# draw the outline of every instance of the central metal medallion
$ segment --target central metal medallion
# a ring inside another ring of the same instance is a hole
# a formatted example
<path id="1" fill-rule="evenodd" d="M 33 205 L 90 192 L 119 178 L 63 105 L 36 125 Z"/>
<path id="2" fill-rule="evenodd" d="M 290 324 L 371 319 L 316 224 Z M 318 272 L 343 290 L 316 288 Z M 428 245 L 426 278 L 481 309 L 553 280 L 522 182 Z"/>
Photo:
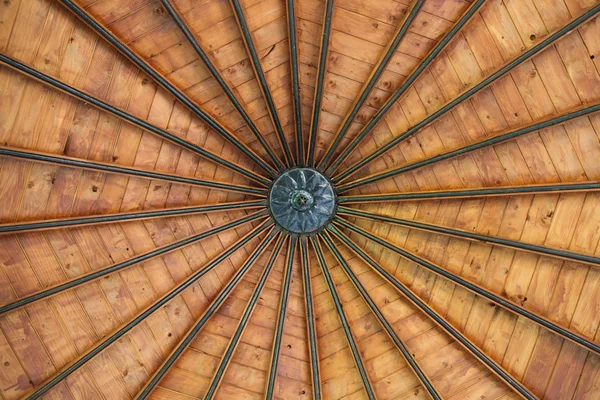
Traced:
<path id="1" fill-rule="evenodd" d="M 269 208 L 274 219 L 283 229 L 296 234 L 309 234 L 319 231 L 332 219 L 336 209 L 336 196 L 331 182 L 320 172 L 311 168 L 294 168 L 285 172 L 275 180 L 269 194 Z"/>

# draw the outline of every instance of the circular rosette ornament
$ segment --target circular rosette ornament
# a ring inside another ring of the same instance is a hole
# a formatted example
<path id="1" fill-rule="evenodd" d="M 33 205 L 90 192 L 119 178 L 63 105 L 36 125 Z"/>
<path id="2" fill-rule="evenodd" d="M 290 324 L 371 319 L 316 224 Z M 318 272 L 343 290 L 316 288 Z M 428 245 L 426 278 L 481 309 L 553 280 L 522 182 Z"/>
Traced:
<path id="1" fill-rule="evenodd" d="M 330 221 L 335 212 L 336 206 L 336 196 L 331 183 L 325 176 L 318 171 L 310 168 L 296 168 L 287 171 L 277 178 L 272 187 L 269 196 L 269 207 L 272 215 L 276 222 L 285 230 L 295 234 L 309 234 L 319 231 Z"/>

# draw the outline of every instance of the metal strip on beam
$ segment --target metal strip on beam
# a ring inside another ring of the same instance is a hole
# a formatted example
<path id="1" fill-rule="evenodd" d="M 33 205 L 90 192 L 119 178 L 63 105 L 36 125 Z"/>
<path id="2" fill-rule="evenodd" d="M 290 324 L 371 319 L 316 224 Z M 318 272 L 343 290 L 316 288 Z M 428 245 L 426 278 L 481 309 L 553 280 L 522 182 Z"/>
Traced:
<path id="1" fill-rule="evenodd" d="M 345 171 L 331 179 L 336 183 L 344 179 L 394 147 L 399 143 L 439 118 L 463 101 L 469 98 L 494 82 L 527 60 L 544 50 L 553 43 L 572 31 L 588 20 L 596 15 L 600 10 L 600 5 L 596 5 L 581 15 L 575 18 L 563 27 L 548 36 L 537 44 L 500 68 L 483 80 L 456 97 L 415 125 L 403 133 L 399 135 L 369 155 L 363 158 Z"/>
<path id="2" fill-rule="evenodd" d="M 515 129 L 483 139 L 471 144 L 431 157 L 396 168 L 394 168 L 358 179 L 349 183 L 343 184 L 338 187 L 338 193 L 340 193 L 354 188 L 388 178 L 419 168 L 456 157 L 491 146 L 503 143 L 510 140 L 513 140 L 521 136 L 564 123 L 580 117 L 586 116 L 600 111 L 600 104 L 595 104 L 590 106 L 563 113 L 557 116 L 533 123 L 523 127 Z"/>
<path id="3" fill-rule="evenodd" d="M 323 22 L 322 41 L 320 49 L 320 55 L 317 73 L 311 122 L 309 133 L 308 145 L 307 164 L 309 167 L 313 167 L 315 163 L 314 159 L 318 128 L 321 109 L 324 76 L 327 62 L 327 58 L 332 20 L 333 8 L 333 0 L 326 0 L 325 13 Z"/>
<path id="4" fill-rule="evenodd" d="M 499 196 L 526 195 L 545 194 L 593 191 L 600 191 L 600 181 L 588 181 L 590 182 L 572 183 L 544 184 L 485 188 L 473 189 L 444 190 L 434 191 L 396 193 L 377 195 L 359 195 L 339 196 L 337 201 L 341 204 L 353 204 L 367 202 L 380 202 L 401 201 L 424 200 L 442 200 L 460 198 Z"/>
<path id="5" fill-rule="evenodd" d="M 281 346 L 284 330 L 285 319 L 287 314 L 287 307 L 289 295 L 292 276 L 292 269 L 298 238 L 291 235 L 288 251 L 285 274 L 283 279 L 278 317 L 274 336 L 269 373 L 265 398 L 268 399 L 272 399 L 274 395 L 274 388 L 277 372 Z"/>
<path id="6" fill-rule="evenodd" d="M 338 214 L 389 223 L 419 230 L 429 232 L 455 237 L 486 244 L 497 245 L 511 249 L 530 252 L 541 255 L 558 258 L 574 262 L 581 263 L 591 264 L 596 267 L 600 267 L 600 257 L 592 255 L 582 254 L 560 249 L 543 246 L 491 236 L 484 235 L 457 229 L 414 221 L 396 218 L 349 208 L 341 206 L 338 210 Z"/>
<path id="7" fill-rule="evenodd" d="M 102 277 L 119 271 L 141 262 L 147 261 L 155 257 L 160 256 L 219 233 L 265 217 L 267 213 L 262 211 L 230 222 L 195 235 L 191 235 L 183 239 L 170 244 L 159 247 L 107 267 L 89 272 L 34 293 L 10 303 L 0 306 L 0 315 L 35 302 L 55 295 L 93 281 Z"/>
<path id="8" fill-rule="evenodd" d="M 89 216 L 63 218 L 12 223 L 0 224 L 0 234 L 15 233 L 67 228 L 123 222 L 148 219 L 200 214 L 212 212 L 251 209 L 263 207 L 267 204 L 265 200 L 257 201 L 246 201 L 214 204 L 195 206 L 176 207 L 149 211 L 139 211 Z"/>
<path id="9" fill-rule="evenodd" d="M 321 400 L 321 386 L 319 361 L 317 341 L 317 335 L 315 323 L 311 279 L 308 250 L 308 246 L 306 237 L 300 237 L 301 247 L 301 255 L 302 271 L 305 305 L 307 325 L 307 331 L 310 359 L 311 373 L 311 377 L 313 400 Z"/>
<path id="10" fill-rule="evenodd" d="M 345 334 L 355 362 L 356 367 L 361 377 L 366 394 L 370 400 L 375 400 L 376 397 L 369 378 L 364 366 L 360 353 L 356 344 L 336 289 L 327 265 L 320 245 L 316 239 L 311 237 L 311 243 L 319 261 L 326 282 L 333 299 L 334 305 L 339 317 L 343 329 Z"/>
<path id="11" fill-rule="evenodd" d="M 262 197 L 267 195 L 267 189 L 257 189 L 247 186 L 209 181 L 201 179 L 151 171 L 133 167 L 118 166 L 118 165 L 51 154 L 21 149 L 16 149 L 0 146 L 0 156 L 16 158 L 23 160 L 30 161 L 53 164 L 67 167 L 84 169 L 99 172 L 105 172 L 126 175 L 133 177 L 151 179 L 205 187 L 248 194 Z"/>
<path id="12" fill-rule="evenodd" d="M 277 176 L 276 171 L 250 149 L 210 115 L 205 112 L 195 103 L 134 52 L 125 45 L 113 34 L 109 31 L 72 0 L 59 0 L 63 5 L 72 12 L 88 26 L 118 50 L 139 68 L 147 74 L 156 82 L 187 107 L 197 116 L 229 142 L 258 165 L 262 169 L 270 174 L 273 178 Z"/>
<path id="13" fill-rule="evenodd" d="M 478 285 L 416 255 L 410 252 L 400 248 L 385 240 L 341 219 L 337 218 L 335 222 L 348 229 L 363 236 L 411 261 L 432 272 L 466 289 L 479 296 L 491 301 L 509 311 L 539 325 L 564 339 L 569 340 L 585 349 L 594 353 L 600 356 L 600 345 L 595 343 L 591 340 L 575 332 L 554 323 L 548 319 L 524 308 L 511 301 L 497 295 Z"/>
<path id="14" fill-rule="evenodd" d="M 242 238 L 218 256 L 205 267 L 195 272 L 189 276 L 181 283 L 166 293 L 153 303 L 140 312 L 128 323 L 102 338 L 100 341 L 86 351 L 75 360 L 64 367 L 60 371 L 33 390 L 31 394 L 25 397 L 32 400 L 40 398 L 51 389 L 76 371 L 85 364 L 141 323 L 154 312 L 162 307 L 189 287 L 219 264 L 237 250 L 242 247 L 266 229 L 273 225 L 267 221 Z M 269 235 L 263 241 L 263 242 L 269 238 L 273 235 Z"/>
<path id="15" fill-rule="evenodd" d="M 294 104 L 294 112 L 296 140 L 296 164 L 304 167 L 305 163 L 302 114 L 302 108 L 300 86 L 299 75 L 298 46 L 296 28 L 295 0 L 286 0 L 287 19 L 288 27 L 288 33 L 290 56 L 290 64 L 292 80 L 292 96 Z"/>
<path id="16" fill-rule="evenodd" d="M 437 391 L 429 379 L 422 370 L 410 352 L 381 312 L 379 308 L 372 299 L 358 278 L 352 270 L 327 233 L 322 235 L 329 249 L 334 255 L 350 280 L 365 302 L 369 307 L 381 325 L 385 330 L 392 341 L 400 352 L 411 369 L 417 377 L 432 399 L 437 400 L 441 400 L 442 398 Z M 342 240 L 338 231 L 332 227 L 328 227 L 329 231 Z"/>
<path id="17" fill-rule="evenodd" d="M 387 66 L 389 62 L 397 50 L 398 47 L 421 8 L 425 0 L 416 0 L 402 22 L 399 25 L 392 40 L 388 45 L 386 50 L 378 62 L 376 67 L 361 89 L 360 93 L 356 98 L 351 109 L 346 115 L 334 139 L 331 143 L 325 155 L 317 165 L 317 169 L 322 170 L 327 167 L 337 147 L 347 132 L 358 113 Z"/>
<path id="18" fill-rule="evenodd" d="M 280 231 L 275 227 L 266 238 L 262 240 L 260 244 L 253 252 L 212 302 L 195 324 L 188 332 L 171 353 L 168 357 L 136 396 L 137 400 L 145 399 L 149 397 L 156 386 L 177 360 L 193 340 L 219 308 L 227 299 L 231 293 L 263 252 L 267 246 Z M 274 256 L 279 253 L 283 242 L 283 237 L 281 236 L 274 250 L 269 264 L 274 261 Z"/>
<path id="19" fill-rule="evenodd" d="M 212 61 L 208 55 L 200 45 L 188 25 L 183 18 L 171 3 L 170 0 L 161 0 L 164 6 L 168 11 L 174 20 L 176 24 L 184 34 L 200 58 L 204 63 L 210 72 L 224 92 L 230 101 L 264 149 L 275 164 L 280 172 L 285 168 L 277 156 L 258 129 L 242 105 L 224 80 L 219 71 L 214 65 Z"/>
<path id="20" fill-rule="evenodd" d="M 278 115 L 276 106 L 272 97 L 256 48 L 255 48 L 251 33 L 245 18 L 242 7 L 238 0 L 230 0 L 233 9 L 241 31 L 244 42 L 248 51 L 253 68 L 267 106 L 271 119 L 279 140 L 282 149 L 289 166 L 294 165 L 294 159 L 292 155 Z"/>
<path id="21" fill-rule="evenodd" d="M 99 99 L 93 96 L 71 86 L 59 80 L 34 69 L 18 61 L 3 54 L 0 54 L 0 62 L 24 74 L 71 96 L 79 100 L 89 104 L 116 117 L 164 139 L 181 147 L 191 151 L 211 161 L 224 166 L 230 169 L 266 186 L 269 186 L 269 181 L 263 177 L 249 170 L 227 160 L 194 144 L 155 126 Z"/>
<path id="22" fill-rule="evenodd" d="M 430 318 L 439 326 L 464 347 L 468 351 L 481 361 L 482 363 L 507 384 L 519 395 L 528 400 L 537 400 L 537 397 L 497 363 L 488 356 L 467 338 L 449 323 L 403 283 L 376 262 L 353 242 L 345 236 L 343 243 L 375 270 L 381 276 Z"/>
<path id="23" fill-rule="evenodd" d="M 280 234 L 280 239 L 277 248 L 272 254 L 256 286 L 240 320 L 237 327 L 210 383 L 208 390 L 204 397 L 204 400 L 211 400 L 215 396 L 216 392 L 242 336 L 246 326 L 250 319 L 264 287 L 277 258 L 284 240 L 283 234 Z"/>
<path id="24" fill-rule="evenodd" d="M 438 56 L 441 52 L 445 50 L 450 41 L 460 32 L 466 24 L 487 0 L 476 0 L 454 25 L 411 73 L 407 78 L 365 126 L 361 129 L 357 135 L 337 158 L 333 164 L 326 169 L 327 173 L 330 177 L 340 167 L 343 162 L 354 150 L 364 138 L 377 124 L 386 115 L 389 110 L 405 93 L 420 76 L 425 70 Z"/>

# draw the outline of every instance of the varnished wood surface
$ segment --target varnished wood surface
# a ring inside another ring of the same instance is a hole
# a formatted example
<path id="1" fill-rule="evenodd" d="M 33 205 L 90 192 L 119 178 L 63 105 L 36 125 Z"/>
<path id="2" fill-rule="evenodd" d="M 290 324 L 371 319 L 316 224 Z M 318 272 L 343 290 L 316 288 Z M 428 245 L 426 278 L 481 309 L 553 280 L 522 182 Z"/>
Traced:
<path id="1" fill-rule="evenodd" d="M 0 316 L 0 400 L 19 399 L 176 286 L 257 225 L 247 224 Z M 0 52 L 258 174 L 263 171 L 154 82 L 56 0 L 9 0 L 0 2 Z M 562 113 L 600 102 L 600 19 L 596 16 L 355 174 L 356 179 L 434 156 Z M 260 188 L 249 179 L 0 64 L 0 146 Z M 391 251 L 346 231 L 360 247 L 540 399 L 600 399 L 600 357 L 411 263 Z M 600 343 L 600 270 L 589 265 L 400 226 L 350 218 L 356 225 L 591 340 Z M 489 0 L 350 156 L 340 171 L 376 150 L 598 2 L 594 0 Z M 246 209 L 0 235 L 0 305 L 223 224 L 255 211 Z M 325 0 L 295 0 L 304 144 L 315 112 L 320 112 L 315 159 L 321 159 L 413 2 L 409 0 L 335 0 L 320 110 L 313 110 Z M 377 194 L 600 181 L 600 115 L 594 114 L 354 189 L 343 195 Z M 0 162 L 0 226 L 24 222 L 254 200 L 239 193 L 1 157 Z M 600 192 L 583 192 L 354 204 L 349 205 L 369 212 L 600 257 Z M 49 399 L 131 399 L 139 391 L 259 243 L 255 239 L 45 395 Z M 80 0 L 76 3 L 266 161 L 270 159 L 159 0 Z M 514 399 L 517 394 L 348 249 L 340 245 L 339 251 L 443 399 Z M 282 149 L 229 0 L 171 0 L 260 132 L 283 161 Z M 426 399 L 429 395 L 327 247 L 323 246 L 325 258 L 376 399 Z M 204 396 L 269 257 L 271 246 L 157 386 L 150 398 L 188 400 Z M 285 268 L 287 240 L 219 384 L 215 399 L 260 399 L 265 396 Z M 285 0 L 240 0 L 276 110 L 293 155 L 296 143 L 286 7 Z M 467 0 L 427 0 L 339 147 L 338 154 L 468 8 Z M 321 394 L 324 399 L 362 399 L 368 397 L 315 253 L 309 251 Z M 296 250 L 274 391 L 276 399 L 311 399 L 313 391 L 300 250 Z"/>

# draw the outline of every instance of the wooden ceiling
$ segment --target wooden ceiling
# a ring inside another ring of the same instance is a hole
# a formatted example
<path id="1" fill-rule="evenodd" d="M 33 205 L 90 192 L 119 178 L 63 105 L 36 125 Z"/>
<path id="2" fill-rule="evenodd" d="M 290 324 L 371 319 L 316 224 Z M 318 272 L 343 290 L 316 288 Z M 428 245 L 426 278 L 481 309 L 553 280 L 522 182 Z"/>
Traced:
<path id="1" fill-rule="evenodd" d="M 0 2 L 0 399 L 285 399 L 599 399 L 600 393 L 600 22 L 596 0 L 6 0 Z M 294 237 L 273 224 L 267 208 L 268 187 L 281 171 L 295 164 L 318 168 L 329 177 L 337 189 L 339 208 L 331 225 L 317 236 Z"/>

